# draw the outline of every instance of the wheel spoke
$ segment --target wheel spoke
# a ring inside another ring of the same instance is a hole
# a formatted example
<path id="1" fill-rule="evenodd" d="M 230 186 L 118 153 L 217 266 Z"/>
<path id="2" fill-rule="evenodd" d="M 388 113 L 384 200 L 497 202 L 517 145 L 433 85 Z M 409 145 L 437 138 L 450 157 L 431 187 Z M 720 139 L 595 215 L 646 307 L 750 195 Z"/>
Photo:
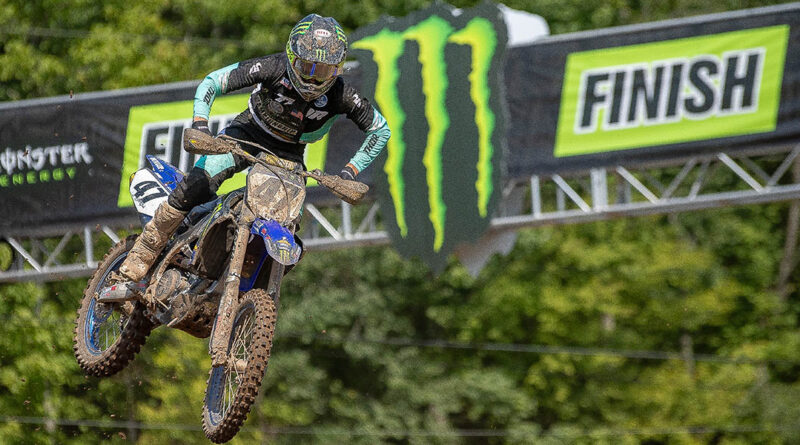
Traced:
<path id="1" fill-rule="evenodd" d="M 115 343 L 122 333 L 124 327 L 127 323 L 127 317 L 122 316 L 116 312 L 112 312 L 106 319 L 96 326 L 93 335 L 97 345 L 102 348 L 103 351 L 108 349 Z"/>
<path id="2" fill-rule="evenodd" d="M 93 301 L 88 316 L 91 317 L 86 326 L 87 330 L 85 334 L 88 346 L 93 354 L 100 354 L 112 347 L 121 336 L 124 329 L 128 322 L 128 317 L 121 315 L 112 308 L 106 305 Z"/>
<path id="3" fill-rule="evenodd" d="M 248 313 L 242 314 L 234 327 L 233 339 L 229 353 L 230 357 L 229 363 L 225 365 L 223 388 L 223 394 L 221 398 L 221 411 L 220 413 L 223 418 L 227 415 L 234 403 L 236 398 L 236 392 L 243 383 L 246 369 L 246 364 L 249 358 L 249 347 L 252 342 L 252 337 L 255 326 L 254 319 L 256 314 L 252 310 Z"/>
<path id="4" fill-rule="evenodd" d="M 252 341 L 252 336 L 254 328 L 253 316 L 248 316 L 245 320 L 242 328 L 237 334 L 236 342 L 232 351 L 235 358 L 244 360 L 246 362 L 249 358 L 249 348 Z"/>
<path id="5" fill-rule="evenodd" d="M 223 417 L 226 415 L 230 406 L 231 389 L 230 380 L 230 371 L 226 368 L 225 375 L 225 391 L 223 399 L 223 406 L 222 413 Z"/>
<path id="6" fill-rule="evenodd" d="M 91 340 L 89 345 L 95 354 L 100 354 L 112 347 L 121 336 L 129 320 L 128 317 L 122 315 L 106 304 L 99 303 L 95 300 L 89 315 L 93 320 L 91 324 L 91 331 L 86 333 L 86 339 Z M 96 289 L 98 291 L 108 284 L 108 279 L 112 271 L 117 269 L 119 265 L 124 260 L 125 256 L 121 256 L 108 268 Z"/>

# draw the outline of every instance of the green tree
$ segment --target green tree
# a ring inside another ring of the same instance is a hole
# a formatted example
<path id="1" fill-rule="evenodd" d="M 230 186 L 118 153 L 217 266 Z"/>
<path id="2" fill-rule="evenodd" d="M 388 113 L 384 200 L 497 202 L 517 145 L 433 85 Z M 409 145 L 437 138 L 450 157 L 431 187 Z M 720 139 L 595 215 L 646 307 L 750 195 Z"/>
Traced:
<path id="1" fill-rule="evenodd" d="M 388 247 L 310 253 L 284 283 L 273 355 L 259 398 L 242 432 L 232 442 L 318 443 L 344 440 L 356 443 L 727 443 L 796 443 L 800 438 L 796 402 L 798 391 L 798 294 L 794 288 L 784 298 L 775 291 L 789 209 L 784 203 L 524 231 L 510 255 L 494 258 L 477 278 L 455 262 L 436 277 L 418 261 L 405 261 Z M 310 11 L 336 16 L 349 31 L 387 14 L 401 16 L 431 3 L 376 0 L 338 3 L 307 0 L 289 5 L 275 1 L 172 1 L 0 0 L 0 100 L 13 100 L 194 79 L 229 63 L 280 50 L 293 23 Z M 74 316 L 86 280 L 74 279 L 44 284 L 0 284 L 0 443 L 197 443 L 204 439 L 199 425 L 209 361 L 206 341 L 159 327 L 130 367 L 109 380 L 83 377 L 70 351 Z M 643 1 L 579 2 L 507 2 L 509 6 L 543 15 L 555 34 L 777 3 L 765 1 Z M 0 245 L 0 268 L 12 261 L 9 246 Z M 476 1 L 457 1 L 456 7 L 472 7 Z M 719 176 L 709 186 L 731 180 Z"/>

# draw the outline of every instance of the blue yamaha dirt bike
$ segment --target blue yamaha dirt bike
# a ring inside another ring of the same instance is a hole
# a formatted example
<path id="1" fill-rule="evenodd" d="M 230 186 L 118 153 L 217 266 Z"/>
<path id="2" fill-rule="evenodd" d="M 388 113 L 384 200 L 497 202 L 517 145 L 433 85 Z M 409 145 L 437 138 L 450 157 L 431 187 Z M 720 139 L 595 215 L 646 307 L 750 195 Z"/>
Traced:
<path id="1" fill-rule="evenodd" d="M 295 235 L 305 197 L 305 177 L 311 177 L 346 201 L 356 204 L 368 190 L 366 185 L 316 171 L 308 172 L 300 164 L 279 158 L 263 149 L 256 157 L 242 150 L 240 144 L 248 143 L 223 136 L 216 138 L 188 128 L 184 133 L 184 148 L 192 154 L 214 154 L 235 153 L 252 163 L 245 188 L 233 191 L 191 211 L 143 281 L 132 286 L 121 297 L 116 286 L 108 283 L 111 272 L 117 270 L 136 240 L 134 235 L 120 241 L 106 254 L 89 281 L 78 311 L 74 340 L 74 350 L 78 363 L 87 374 L 102 377 L 112 375 L 124 368 L 141 348 L 150 332 L 160 324 L 179 329 L 199 338 L 210 337 L 209 350 L 212 360 L 203 409 L 203 429 L 208 438 L 218 443 L 230 440 L 242 425 L 258 392 L 269 359 L 282 278 L 286 270 L 298 262 L 302 254 L 302 243 Z M 150 167 L 140 170 L 131 178 L 130 191 L 143 224 L 152 217 L 156 209 L 183 178 L 183 174 L 167 163 L 148 155 Z"/>

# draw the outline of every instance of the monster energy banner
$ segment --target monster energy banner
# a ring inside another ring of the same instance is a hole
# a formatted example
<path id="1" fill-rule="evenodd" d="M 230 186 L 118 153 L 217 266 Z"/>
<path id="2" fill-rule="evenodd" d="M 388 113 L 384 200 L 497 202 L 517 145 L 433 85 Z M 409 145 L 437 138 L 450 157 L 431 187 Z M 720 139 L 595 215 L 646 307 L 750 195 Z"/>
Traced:
<path id="1" fill-rule="evenodd" d="M 531 43 L 532 27 L 513 29 L 503 7 L 488 3 L 463 11 L 440 4 L 403 18 L 385 18 L 350 35 L 350 53 L 360 64 L 345 71 L 345 78 L 383 112 L 393 133 L 386 150 L 359 178 L 369 184 L 380 201 L 384 225 L 401 252 L 422 257 L 440 267 L 449 253 L 477 243 L 497 212 L 503 181 L 614 165 L 678 160 L 714 152 L 758 149 L 800 141 L 800 4 L 781 6 L 547 38 Z M 75 224 L 136 221 L 127 189 L 129 175 L 146 164 L 145 155 L 155 155 L 187 171 L 195 159 L 180 148 L 180 134 L 192 118 L 192 100 L 198 81 L 167 85 L 0 104 L 0 235 L 8 235 Z M 365 138 L 347 119 L 339 119 L 326 137 L 306 149 L 306 166 L 337 173 Z M 216 98 L 210 121 L 215 132 L 247 107 L 247 91 Z M 309 199 L 313 204 L 336 198 L 310 183 Z M 243 184 L 241 176 L 223 184 L 223 192 Z M 507 48 L 506 40 L 518 42 Z"/>
<path id="2" fill-rule="evenodd" d="M 800 5 L 795 4 L 642 26 L 604 30 L 542 40 L 534 45 L 517 49 L 506 65 L 506 71 L 515 73 L 531 88 L 519 88 L 509 97 L 510 119 L 509 145 L 512 149 L 511 174 L 516 176 L 626 164 L 646 163 L 711 153 L 724 147 L 727 151 L 758 149 L 776 144 L 797 143 L 800 132 L 800 99 L 797 95 L 800 78 L 799 39 Z"/>
<path id="3" fill-rule="evenodd" d="M 438 268 L 444 264 L 447 256 L 461 243 L 479 238 L 489 223 L 499 198 L 505 148 L 504 97 L 502 70 L 506 45 L 506 26 L 496 5 L 484 5 L 456 13 L 450 8 L 440 5 L 399 20 L 385 19 L 359 31 L 351 46 L 362 67 L 364 93 L 373 98 L 385 116 L 393 133 L 388 145 L 384 168 L 376 174 L 382 207 L 390 222 L 387 228 L 400 252 L 410 256 L 419 256 Z"/>
<path id="4" fill-rule="evenodd" d="M 117 203 L 128 110 L 137 105 L 164 101 L 181 95 L 188 98 L 192 93 L 188 86 L 172 85 L 167 87 L 155 87 L 128 90 L 123 93 L 92 93 L 59 98 L 0 104 L 0 211 L 3 215 L 0 225 L 0 233 L 11 234 L 50 226 L 63 227 L 73 224 L 127 217 L 133 214 L 130 209 L 119 209 Z"/>
<path id="5" fill-rule="evenodd" d="M 196 157 L 181 149 L 182 130 L 191 125 L 193 98 L 198 82 L 183 83 L 105 93 L 90 93 L 69 97 L 0 104 L 0 209 L 4 216 L 0 221 L 0 234 L 12 235 L 49 227 L 61 228 L 91 222 L 136 221 L 132 200 L 128 190 L 128 180 L 132 173 L 147 164 L 146 155 L 153 155 L 171 163 L 185 172 L 193 165 Z M 309 168 L 324 167 L 326 160 L 339 167 L 343 166 L 364 138 L 357 130 L 341 131 L 334 125 L 337 130 L 308 149 L 307 164 Z M 210 119 L 211 129 L 216 132 L 247 107 L 248 94 L 233 94 L 216 99 Z M 240 175 L 222 184 L 221 193 L 244 185 L 244 176 Z M 336 199 L 310 186 L 309 199 L 313 202 Z M 348 148 L 340 150 L 326 150 L 329 143 Z M 369 182 L 369 171 L 362 178 Z"/>

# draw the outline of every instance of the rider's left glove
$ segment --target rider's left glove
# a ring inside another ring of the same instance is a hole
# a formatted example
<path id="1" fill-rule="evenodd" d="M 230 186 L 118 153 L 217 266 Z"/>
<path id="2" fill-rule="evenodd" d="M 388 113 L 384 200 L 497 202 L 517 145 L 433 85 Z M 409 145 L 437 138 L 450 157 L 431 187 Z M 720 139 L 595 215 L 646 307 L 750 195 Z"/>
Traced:
<path id="1" fill-rule="evenodd" d="M 209 125 L 207 119 L 200 118 L 196 118 L 192 123 L 192 128 L 203 132 L 210 136 L 213 136 L 210 130 Z"/>
<path id="2" fill-rule="evenodd" d="M 352 164 L 348 163 L 340 172 L 339 177 L 346 180 L 355 180 L 355 178 L 359 173 L 356 169 Z"/>

